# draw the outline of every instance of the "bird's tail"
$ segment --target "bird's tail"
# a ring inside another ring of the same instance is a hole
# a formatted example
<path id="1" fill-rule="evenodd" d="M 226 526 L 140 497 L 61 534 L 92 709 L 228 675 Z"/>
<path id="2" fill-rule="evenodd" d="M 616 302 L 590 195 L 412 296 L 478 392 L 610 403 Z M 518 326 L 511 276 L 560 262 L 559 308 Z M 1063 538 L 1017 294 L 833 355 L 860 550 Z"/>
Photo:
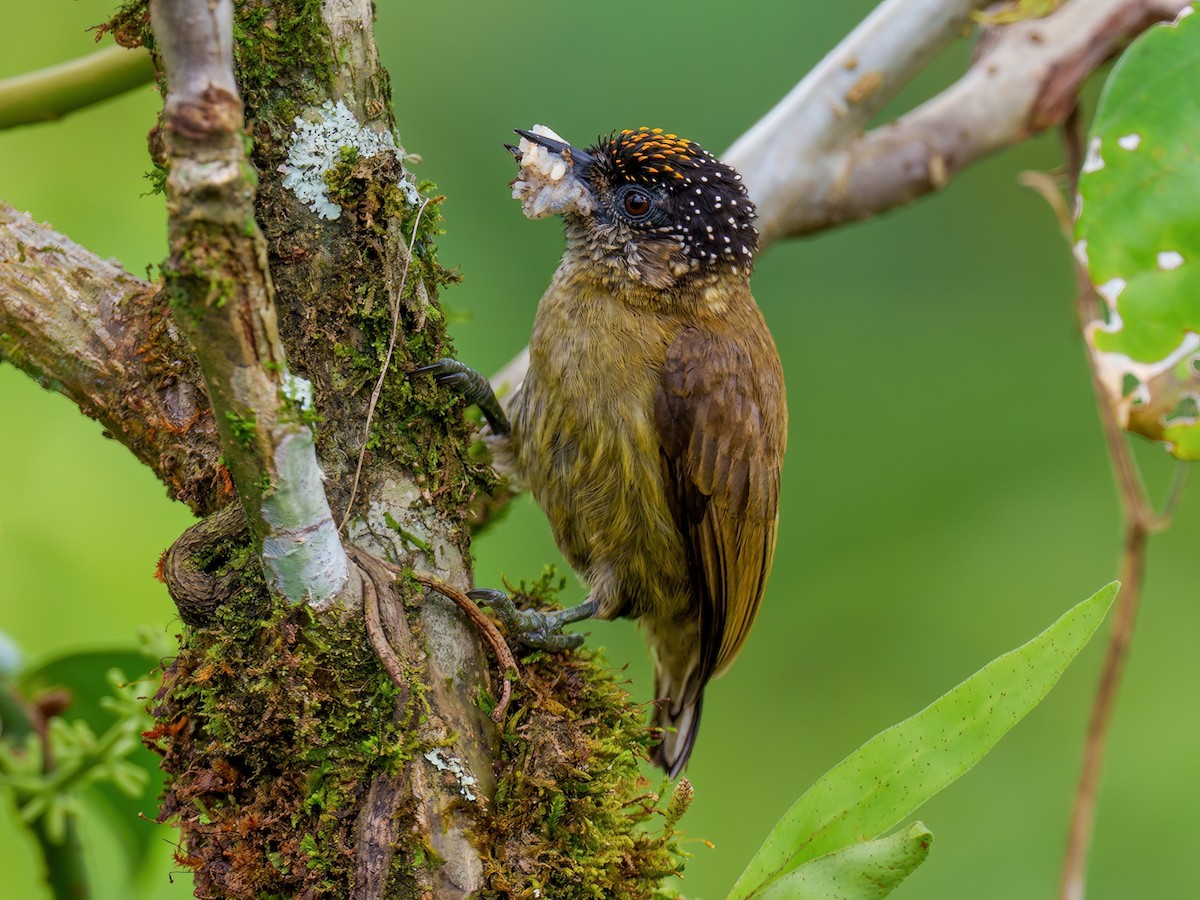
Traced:
<path id="1" fill-rule="evenodd" d="M 701 717 L 703 694 L 702 686 L 690 683 L 695 673 L 694 668 L 681 678 L 666 672 L 660 663 L 656 668 L 655 687 L 655 696 L 659 698 L 653 724 L 663 730 L 663 741 L 652 752 L 652 762 L 665 770 L 671 779 L 677 777 L 685 767 L 695 744 Z"/>

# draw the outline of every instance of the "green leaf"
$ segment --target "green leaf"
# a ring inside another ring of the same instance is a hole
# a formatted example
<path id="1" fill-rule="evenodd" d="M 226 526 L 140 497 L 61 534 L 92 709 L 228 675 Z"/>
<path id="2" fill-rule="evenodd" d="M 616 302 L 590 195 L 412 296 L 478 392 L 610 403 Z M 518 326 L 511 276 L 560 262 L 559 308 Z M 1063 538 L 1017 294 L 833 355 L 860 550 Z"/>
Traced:
<path id="1" fill-rule="evenodd" d="M 1200 147 L 1200 19 L 1189 6 L 1175 23 L 1155 25 L 1142 34 L 1119 59 L 1105 86 L 1089 136 L 1087 157 L 1080 176 L 1076 253 L 1086 263 L 1090 278 L 1105 301 L 1105 320 L 1091 323 L 1086 334 L 1109 398 L 1125 428 L 1161 442 L 1180 459 L 1200 459 Z"/>
<path id="2" fill-rule="evenodd" d="M 883 834 L 975 765 L 1002 736 L 1040 702 L 1102 623 L 1119 586 L 1114 582 L 1073 608 L 1032 641 L 996 659 L 916 715 L 876 735 L 817 781 L 780 820 L 736 883 L 727 900 L 761 897 L 763 889 L 771 882 L 814 859 Z"/>
<path id="3" fill-rule="evenodd" d="M 903 831 L 872 841 L 859 843 L 809 861 L 794 871 L 774 881 L 757 895 L 762 900 L 878 900 L 887 896 L 928 857 L 933 835 L 922 823 L 916 822 Z"/>

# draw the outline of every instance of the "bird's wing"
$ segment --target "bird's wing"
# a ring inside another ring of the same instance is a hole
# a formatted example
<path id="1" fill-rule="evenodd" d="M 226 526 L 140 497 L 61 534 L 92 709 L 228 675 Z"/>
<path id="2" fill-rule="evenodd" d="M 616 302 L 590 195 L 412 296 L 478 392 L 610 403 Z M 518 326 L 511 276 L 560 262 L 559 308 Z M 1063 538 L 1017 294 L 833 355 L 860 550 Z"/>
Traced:
<path id="1" fill-rule="evenodd" d="M 700 661 L 696 680 L 698 688 L 733 662 L 757 614 L 774 553 L 781 463 L 786 437 L 786 410 L 781 366 L 774 346 L 756 309 L 748 328 L 722 329 L 721 335 L 700 327 L 687 327 L 669 347 L 656 397 L 655 418 L 661 442 L 664 480 L 668 499 L 687 552 L 693 596 L 699 608 Z"/>

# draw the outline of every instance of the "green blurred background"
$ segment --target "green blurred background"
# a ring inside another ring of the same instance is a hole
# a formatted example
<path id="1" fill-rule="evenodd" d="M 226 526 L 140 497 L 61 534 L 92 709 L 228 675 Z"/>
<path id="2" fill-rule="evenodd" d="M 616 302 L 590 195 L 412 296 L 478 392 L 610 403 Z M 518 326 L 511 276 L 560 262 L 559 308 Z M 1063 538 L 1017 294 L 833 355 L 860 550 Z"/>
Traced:
<path id="1" fill-rule="evenodd" d="M 778 817 L 813 780 L 867 737 L 916 711 L 993 657 L 1027 639 L 1114 576 L 1120 521 L 1072 312 L 1073 282 L 1067 250 L 1043 201 L 1015 183 L 1018 172 L 1058 165 L 1057 142 L 1049 136 L 971 168 L 940 195 L 875 221 L 773 248 L 761 259 L 754 286 L 787 368 L 792 425 L 776 566 L 758 625 L 734 670 L 709 688 L 704 727 L 689 773 L 698 797 L 683 824 L 694 838 L 684 887 L 689 897 L 720 898 Z M 466 277 L 442 297 L 455 316 L 458 354 L 483 372 L 497 369 L 525 344 L 535 305 L 557 262 L 562 240 L 555 224 L 525 221 L 505 188 L 514 166 L 500 145 L 515 128 L 542 121 L 576 142 L 620 126 L 666 126 L 720 153 L 874 6 L 867 0 L 769 5 L 615 3 L 603 8 L 532 0 L 517 7 L 467 2 L 379 3 L 378 42 L 393 79 L 401 139 L 447 196 L 442 258 Z M 158 556 L 191 519 L 130 456 L 65 402 L 6 365 L 0 370 L 0 624 L 37 662 L 71 650 L 133 646 L 139 624 L 168 639 L 180 628 L 164 589 L 150 577 Z M 1189 497 L 1173 530 L 1153 543 L 1142 618 L 1115 723 L 1092 858 L 1090 899 L 1192 895 L 1192 857 L 1200 835 L 1195 703 L 1200 657 L 1191 647 L 1200 626 L 1194 564 L 1200 505 Z M 1055 891 L 1080 748 L 1102 648 L 1097 640 L 1044 703 L 976 769 L 919 812 L 936 836 L 932 858 L 896 895 L 911 898 L 1049 898 Z M 141 274 L 165 249 L 163 200 L 147 196 L 145 140 L 158 100 L 150 87 L 63 121 L 0 134 L 0 197 Z M 105 0 L 5 1 L 0 77 L 85 54 L 94 46 L 85 30 L 110 12 Z M 476 545 L 478 583 L 536 576 L 545 562 L 561 562 L 542 516 L 526 498 Z M 101 898 L 189 896 L 191 879 L 171 869 L 172 832 L 158 828 L 153 859 L 133 881 L 119 867 L 120 849 L 101 821 L 84 822 Z M 42 897 L 32 844 L 0 797 L 0 896 Z M 642 640 L 628 621 L 591 627 L 640 700 L 650 699 L 651 677 Z M 907 90 L 892 114 L 952 80 L 969 59 L 964 43 Z M 1165 485 L 1170 468 L 1153 447 L 1140 452 L 1154 487 Z"/>

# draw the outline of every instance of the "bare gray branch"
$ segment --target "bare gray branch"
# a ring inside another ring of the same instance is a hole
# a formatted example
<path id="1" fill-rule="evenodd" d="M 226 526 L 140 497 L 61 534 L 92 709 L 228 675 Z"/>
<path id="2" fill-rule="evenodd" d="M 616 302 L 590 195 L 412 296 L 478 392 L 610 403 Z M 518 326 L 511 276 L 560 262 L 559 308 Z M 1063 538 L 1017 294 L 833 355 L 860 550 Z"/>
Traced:
<path id="1" fill-rule="evenodd" d="M 958 82 L 896 122 L 862 134 L 848 134 L 837 122 L 811 133 L 775 124 L 778 107 L 735 144 L 725 159 L 742 172 L 759 207 L 764 245 L 784 237 L 803 235 L 880 213 L 944 186 L 955 173 L 992 152 L 1020 142 L 1038 132 L 1062 123 L 1074 108 L 1082 82 L 1132 38 L 1154 22 L 1173 18 L 1186 3 L 1181 0 L 1071 0 L 1051 16 L 995 27 L 973 66 Z M 808 96 L 826 96 L 827 60 L 805 82 L 816 80 Z M 798 110 L 799 121 L 812 120 L 813 112 Z M 884 71 L 884 84 L 897 76 Z"/>

